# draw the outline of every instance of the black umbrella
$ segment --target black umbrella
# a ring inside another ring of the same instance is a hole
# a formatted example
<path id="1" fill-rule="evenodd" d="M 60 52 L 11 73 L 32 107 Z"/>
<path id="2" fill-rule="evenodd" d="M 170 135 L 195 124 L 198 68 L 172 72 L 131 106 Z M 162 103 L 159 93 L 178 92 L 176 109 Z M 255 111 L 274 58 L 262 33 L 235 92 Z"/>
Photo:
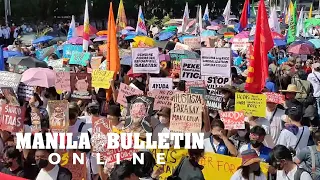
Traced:
<path id="1" fill-rule="evenodd" d="M 29 56 L 26 56 L 22 57 L 12 57 L 8 58 L 7 63 L 9 63 L 13 65 L 17 65 L 24 66 L 30 68 L 41 67 L 46 68 L 48 67 L 46 62 L 38 60 L 39 59 L 37 59 Z"/>

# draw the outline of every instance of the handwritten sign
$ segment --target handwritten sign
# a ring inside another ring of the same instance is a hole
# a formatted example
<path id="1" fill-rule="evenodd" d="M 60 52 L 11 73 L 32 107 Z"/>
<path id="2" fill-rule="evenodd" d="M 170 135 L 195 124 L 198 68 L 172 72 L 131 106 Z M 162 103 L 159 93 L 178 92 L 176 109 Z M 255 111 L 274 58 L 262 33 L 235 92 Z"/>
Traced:
<path id="1" fill-rule="evenodd" d="M 201 48 L 201 75 L 210 76 L 217 76 L 230 77 L 231 71 L 231 52 L 230 48 Z"/>
<path id="2" fill-rule="evenodd" d="M 201 132 L 202 118 L 202 114 L 203 108 L 202 103 L 202 99 L 201 95 L 196 94 L 182 93 L 177 93 L 172 96 L 171 114 L 170 123 L 170 131 L 172 132 L 183 133 L 187 132 L 192 133 Z"/>
<path id="3" fill-rule="evenodd" d="M 87 73 L 70 73 L 70 77 L 71 89 L 72 93 L 71 96 L 72 98 L 81 99 L 91 99 L 91 89 L 92 91 L 91 82 L 91 74 Z"/>
<path id="4" fill-rule="evenodd" d="M 149 81 L 149 91 L 156 90 L 156 89 L 161 90 L 172 90 L 173 88 L 173 83 L 172 78 L 150 78 Z"/>
<path id="5" fill-rule="evenodd" d="M 144 73 L 157 74 L 161 71 L 160 70 L 159 51 L 158 48 L 134 48 L 132 49 L 133 67 L 133 73 Z"/>
<path id="6" fill-rule="evenodd" d="M 92 87 L 99 88 L 109 89 L 110 87 L 110 81 L 113 79 L 114 73 L 113 71 L 108 71 L 96 69 L 92 71 Z"/>
<path id="7" fill-rule="evenodd" d="M 111 121 L 106 119 L 105 117 L 92 117 L 92 121 L 93 127 L 92 132 L 92 136 L 91 140 L 93 148 L 93 152 L 98 153 L 106 153 L 107 151 L 107 147 L 106 149 L 107 143 L 107 133 L 113 132 L 112 131 L 112 126 L 110 123 Z"/>
<path id="8" fill-rule="evenodd" d="M 143 91 L 140 90 L 129 86 L 123 83 L 121 83 L 120 86 L 118 95 L 117 100 L 117 102 L 121 105 L 125 107 L 127 107 L 127 101 L 126 97 L 128 96 L 137 95 L 143 95 Z"/>
<path id="9" fill-rule="evenodd" d="M 250 44 L 249 42 L 249 38 L 234 38 L 232 42 L 232 44 L 231 49 L 236 51 L 239 50 L 243 50 L 247 49 Z"/>
<path id="10" fill-rule="evenodd" d="M 70 59 L 69 64 L 72 65 L 72 64 L 75 65 L 87 66 L 87 64 L 90 60 L 91 56 L 91 54 L 87 52 L 77 52 L 73 51 Z"/>
<path id="11" fill-rule="evenodd" d="M 165 107 L 170 108 L 171 108 L 171 98 L 174 93 L 174 91 L 168 90 L 154 90 L 152 91 L 148 91 L 148 94 L 146 94 L 150 97 L 153 97 L 155 101 L 154 102 L 154 110 L 160 110 Z"/>
<path id="12" fill-rule="evenodd" d="M 198 80 L 200 81 L 189 81 L 185 82 L 185 91 L 188 92 L 190 91 L 190 87 L 206 87 L 205 84 L 206 83 L 202 80 Z"/>
<path id="13" fill-rule="evenodd" d="M 180 79 L 186 81 L 194 81 L 201 80 L 201 61 L 198 59 L 182 59 L 181 64 L 181 68 Z"/>
<path id="14" fill-rule="evenodd" d="M 216 88 L 222 87 L 228 84 L 231 84 L 231 78 L 229 77 L 213 76 L 206 76 L 204 77 L 206 86 L 209 92 L 209 94 L 217 94 L 221 95 L 221 92 L 216 90 Z"/>
<path id="15" fill-rule="evenodd" d="M 48 102 L 49 116 L 49 122 L 50 128 L 52 132 L 64 132 L 67 130 L 68 126 L 69 118 L 68 101 L 66 100 L 56 100 L 54 101 L 50 101 Z"/>
<path id="16" fill-rule="evenodd" d="M 0 87 L 12 87 L 15 92 L 17 92 L 19 84 L 20 84 L 20 81 L 22 76 L 20 74 L 4 71 L 0 71 Z"/>
<path id="17" fill-rule="evenodd" d="M 36 133 L 41 132 L 41 119 L 39 111 L 38 113 L 36 112 L 32 112 L 30 113 L 31 119 L 31 124 L 32 122 L 31 131 L 32 133 Z"/>
<path id="18" fill-rule="evenodd" d="M 240 112 L 229 111 L 225 112 L 219 112 L 220 118 L 224 123 L 225 127 L 225 129 L 229 130 L 236 129 L 245 129 L 245 116 L 243 112 Z"/>
<path id="19" fill-rule="evenodd" d="M 265 117 L 266 115 L 266 95 L 262 94 L 258 94 L 242 93 L 236 93 L 235 104 L 235 111 L 239 112 L 242 111 L 247 115 L 249 115 L 259 117 Z"/>
<path id="20" fill-rule="evenodd" d="M 2 105 L 0 129 L 3 130 L 5 130 L 11 132 L 19 132 L 23 130 L 24 125 L 24 121 L 26 110 L 26 108 L 24 107 L 14 106 L 6 104 L 5 104 L 3 105 Z"/>
<path id="21" fill-rule="evenodd" d="M 192 49 L 187 45 L 177 42 L 174 48 L 174 50 L 187 50 L 191 51 Z"/>
<path id="22" fill-rule="evenodd" d="M 74 45 L 70 44 L 66 44 L 64 45 L 63 46 L 63 58 L 71 58 L 73 52 L 82 52 L 83 50 L 83 46 L 81 45 Z"/>
<path id="23" fill-rule="evenodd" d="M 266 92 L 262 94 L 265 94 L 267 98 L 267 102 L 278 104 L 284 104 L 285 100 L 285 96 L 284 95 L 272 92 Z"/>
<path id="24" fill-rule="evenodd" d="M 48 66 L 51 66 L 53 69 L 58 68 L 62 68 L 64 63 L 64 59 L 58 59 L 56 60 L 48 60 Z"/>
<path id="25" fill-rule="evenodd" d="M 12 88 L 10 87 L 2 87 L 0 88 L 2 92 L 2 93 L 7 101 L 8 104 L 11 105 L 16 106 L 20 106 L 20 104 Z"/>
<path id="26" fill-rule="evenodd" d="M 20 83 L 18 87 L 18 99 L 22 99 L 26 101 L 29 101 L 32 96 L 33 96 L 34 88 L 34 87 L 23 84 L 25 83 Z"/>
<path id="27" fill-rule="evenodd" d="M 55 87 L 57 90 L 64 91 L 71 91 L 70 78 L 70 72 L 62 71 L 58 72 L 56 72 Z"/>
<path id="28" fill-rule="evenodd" d="M 201 47 L 201 37 L 193 37 L 191 38 L 185 38 L 184 40 L 184 44 L 188 46 L 192 49 L 200 49 Z"/>
<path id="29" fill-rule="evenodd" d="M 86 158 L 86 154 L 82 152 L 74 151 L 59 150 L 58 153 L 60 154 L 61 158 L 61 160 L 60 165 L 63 167 L 68 169 L 72 174 L 72 180 L 86 180 L 87 178 Z M 82 164 L 79 163 L 73 164 L 74 154 L 77 154 L 78 157 L 84 157 L 84 163 Z"/>
<path id="30" fill-rule="evenodd" d="M 222 108 L 223 96 L 221 95 L 205 95 L 205 99 L 207 107 L 212 110 L 222 110 Z"/>
<path id="31" fill-rule="evenodd" d="M 103 56 L 95 56 L 97 57 L 92 57 L 90 63 L 91 67 L 93 70 L 98 69 L 99 69 Z"/>

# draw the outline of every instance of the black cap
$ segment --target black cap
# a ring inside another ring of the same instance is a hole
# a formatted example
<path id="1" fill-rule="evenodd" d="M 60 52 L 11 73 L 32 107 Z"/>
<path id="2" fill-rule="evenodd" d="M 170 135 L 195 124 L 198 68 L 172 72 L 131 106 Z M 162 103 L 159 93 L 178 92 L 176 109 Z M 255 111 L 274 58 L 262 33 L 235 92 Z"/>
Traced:
<path id="1" fill-rule="evenodd" d="M 286 109 L 285 113 L 291 120 L 299 122 L 300 121 L 301 121 L 303 114 L 302 107 L 298 106 L 293 106 L 289 107 L 288 109 Z"/>

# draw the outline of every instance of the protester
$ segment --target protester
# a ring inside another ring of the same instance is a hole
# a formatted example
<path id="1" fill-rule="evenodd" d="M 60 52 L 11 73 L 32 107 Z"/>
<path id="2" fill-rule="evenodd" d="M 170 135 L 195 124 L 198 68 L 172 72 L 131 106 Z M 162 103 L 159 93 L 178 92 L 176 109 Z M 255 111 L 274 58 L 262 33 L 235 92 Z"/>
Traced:
<path id="1" fill-rule="evenodd" d="M 131 161 L 125 160 L 123 161 L 121 161 L 119 165 L 116 165 L 112 171 L 110 176 L 110 180 L 139 180 L 139 178 L 135 173 L 135 168 Z"/>
<path id="2" fill-rule="evenodd" d="M 24 171 L 22 165 L 21 154 L 18 150 L 13 147 L 6 147 L 8 148 L 4 150 L 4 165 L 6 167 L 2 169 L 1 172 L 7 174 L 20 177 L 25 177 Z"/>
<path id="3" fill-rule="evenodd" d="M 245 123 L 245 129 L 238 129 L 236 134 L 231 136 L 229 139 L 235 147 L 238 152 L 240 148 L 241 147 L 245 144 L 248 144 L 250 142 L 249 135 L 250 129 L 250 125 L 247 123 Z"/>

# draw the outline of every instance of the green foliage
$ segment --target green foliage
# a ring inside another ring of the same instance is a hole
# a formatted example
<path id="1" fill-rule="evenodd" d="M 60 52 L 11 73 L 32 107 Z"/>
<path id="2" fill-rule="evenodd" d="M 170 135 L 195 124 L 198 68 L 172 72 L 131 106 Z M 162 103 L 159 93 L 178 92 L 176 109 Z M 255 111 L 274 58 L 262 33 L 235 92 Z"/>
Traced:
<path id="1" fill-rule="evenodd" d="M 159 19 L 155 16 L 154 16 L 150 19 L 148 19 L 146 20 L 147 26 L 151 26 L 151 25 L 155 26 L 159 25 Z"/>
<path id="2" fill-rule="evenodd" d="M 166 22 L 170 21 L 170 17 L 168 13 L 166 16 L 165 15 L 161 21 L 161 26 L 163 27 L 164 26 Z"/>

